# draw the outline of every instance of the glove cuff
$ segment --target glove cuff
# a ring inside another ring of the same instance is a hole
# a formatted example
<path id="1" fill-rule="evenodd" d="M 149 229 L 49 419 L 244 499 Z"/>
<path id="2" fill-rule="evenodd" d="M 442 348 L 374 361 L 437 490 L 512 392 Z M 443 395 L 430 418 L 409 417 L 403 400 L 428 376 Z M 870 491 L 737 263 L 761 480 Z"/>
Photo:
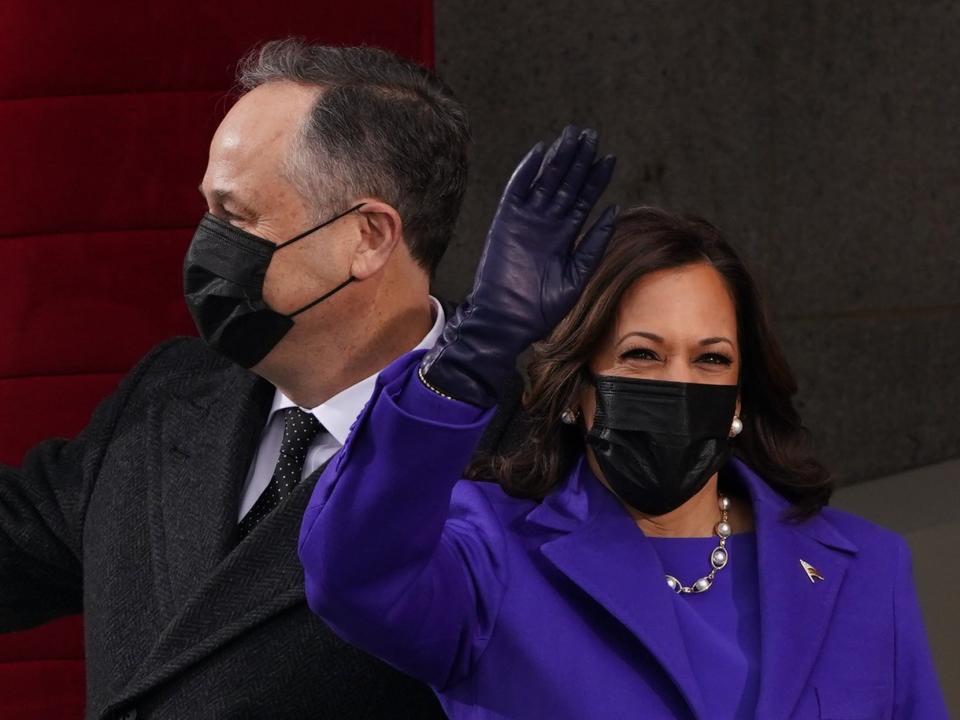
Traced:
<path id="1" fill-rule="evenodd" d="M 515 358 L 500 357 L 491 348 L 475 349 L 469 346 L 466 337 L 450 344 L 439 344 L 424 356 L 417 374 L 424 385 L 438 395 L 465 402 L 480 408 L 489 408 L 497 404 L 502 391 L 515 366 Z"/>

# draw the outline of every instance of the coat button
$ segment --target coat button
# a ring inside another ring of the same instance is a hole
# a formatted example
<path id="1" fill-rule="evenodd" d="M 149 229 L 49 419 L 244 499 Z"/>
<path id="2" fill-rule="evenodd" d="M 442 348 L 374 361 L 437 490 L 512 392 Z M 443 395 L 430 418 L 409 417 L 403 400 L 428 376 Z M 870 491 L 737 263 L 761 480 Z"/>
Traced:
<path id="1" fill-rule="evenodd" d="M 137 711 L 134 709 L 130 709 L 125 712 L 119 716 L 118 720 L 136 720 L 137 716 Z"/>

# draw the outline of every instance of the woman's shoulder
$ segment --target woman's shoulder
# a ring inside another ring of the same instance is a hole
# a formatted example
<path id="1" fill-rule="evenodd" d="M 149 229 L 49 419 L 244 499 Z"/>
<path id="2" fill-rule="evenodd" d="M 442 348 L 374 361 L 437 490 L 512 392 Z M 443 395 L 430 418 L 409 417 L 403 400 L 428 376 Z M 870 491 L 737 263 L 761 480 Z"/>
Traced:
<path id="1" fill-rule="evenodd" d="M 852 543 L 856 546 L 858 554 L 874 555 L 893 552 L 900 553 L 906 548 L 906 541 L 901 535 L 894 531 L 853 513 L 828 506 L 822 509 L 819 514 Z"/>
<path id="2" fill-rule="evenodd" d="M 896 532 L 858 515 L 828 505 L 801 521 L 798 529 L 819 539 L 829 545 L 856 553 L 865 553 L 898 551 L 906 545 L 905 540 Z M 789 500 L 753 469 L 743 459 L 734 459 L 733 469 L 752 494 L 756 513 L 762 507 L 767 512 L 776 511 L 781 522 L 791 524 L 796 521 L 790 519 L 794 509 Z"/>

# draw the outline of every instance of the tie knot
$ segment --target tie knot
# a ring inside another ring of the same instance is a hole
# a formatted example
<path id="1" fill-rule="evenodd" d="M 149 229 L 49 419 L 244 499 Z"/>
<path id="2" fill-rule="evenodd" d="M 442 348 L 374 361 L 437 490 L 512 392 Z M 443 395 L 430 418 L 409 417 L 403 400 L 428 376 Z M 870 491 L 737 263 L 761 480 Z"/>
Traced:
<path id="1" fill-rule="evenodd" d="M 322 428 L 321 424 L 314 415 L 293 406 L 284 410 L 284 427 L 281 445 L 281 453 L 295 457 L 305 457 L 309 447 Z"/>

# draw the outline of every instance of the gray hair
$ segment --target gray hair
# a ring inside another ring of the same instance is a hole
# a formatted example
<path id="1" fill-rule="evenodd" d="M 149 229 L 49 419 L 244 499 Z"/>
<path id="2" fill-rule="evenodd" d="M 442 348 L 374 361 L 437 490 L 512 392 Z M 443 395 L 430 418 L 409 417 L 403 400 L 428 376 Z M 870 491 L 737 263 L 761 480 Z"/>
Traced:
<path id="1" fill-rule="evenodd" d="M 240 61 L 236 81 L 244 92 L 266 83 L 282 80 L 321 87 L 322 91 L 305 121 L 287 163 L 290 178 L 304 198 L 318 211 L 331 214 L 347 209 L 346 204 L 363 195 L 376 197 L 396 208 L 404 224 L 404 236 L 413 257 L 432 275 L 450 241 L 465 191 L 470 133 L 466 112 L 450 90 L 435 74 L 420 66 L 379 48 L 315 46 L 294 38 L 267 42 Z"/>

